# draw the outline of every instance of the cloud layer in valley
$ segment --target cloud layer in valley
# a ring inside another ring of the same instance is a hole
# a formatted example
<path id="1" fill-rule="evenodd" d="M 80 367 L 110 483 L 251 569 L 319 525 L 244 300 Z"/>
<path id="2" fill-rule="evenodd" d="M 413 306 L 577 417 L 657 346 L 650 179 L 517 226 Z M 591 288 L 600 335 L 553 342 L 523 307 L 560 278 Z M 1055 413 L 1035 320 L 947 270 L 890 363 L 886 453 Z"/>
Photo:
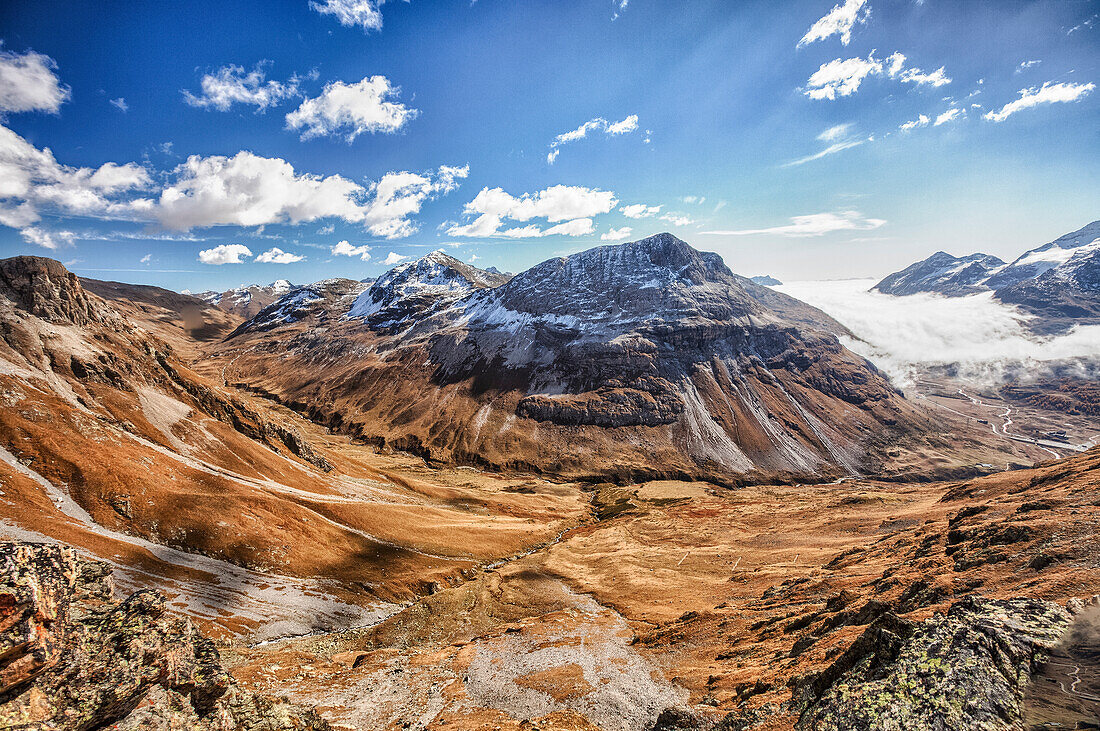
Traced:
<path id="1" fill-rule="evenodd" d="M 924 294 L 899 297 L 869 291 L 876 280 L 851 280 L 785 283 L 777 289 L 820 308 L 848 327 L 859 340 L 844 339 L 847 347 L 869 359 L 885 371 L 901 386 L 909 385 L 922 367 L 958 364 L 960 375 L 970 379 L 993 383 L 999 382 L 1006 371 L 1020 365 L 1033 366 L 1080 358 L 1100 364 L 1100 326 L 1079 326 L 1061 337 L 1039 338 L 1029 333 L 1024 324 L 1027 318 L 1014 308 L 994 300 L 991 293 L 953 298 Z"/>

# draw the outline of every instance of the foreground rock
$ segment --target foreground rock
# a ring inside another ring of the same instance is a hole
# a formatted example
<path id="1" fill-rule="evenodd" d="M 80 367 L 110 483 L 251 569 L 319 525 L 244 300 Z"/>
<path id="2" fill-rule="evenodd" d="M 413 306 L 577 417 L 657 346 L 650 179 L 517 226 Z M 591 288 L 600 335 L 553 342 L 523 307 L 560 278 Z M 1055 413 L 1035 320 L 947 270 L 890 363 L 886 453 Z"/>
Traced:
<path id="1" fill-rule="evenodd" d="M 329 725 L 314 712 L 239 690 L 222 665 L 215 645 L 196 631 L 189 620 L 165 612 L 165 599 L 160 593 L 143 589 L 120 602 L 113 599 L 108 564 L 81 560 L 70 547 L 5 541 L 0 544 L 0 728 L 77 730 L 100 728 L 113 724 L 122 729 L 200 729 L 206 731 L 259 731 L 328 729 Z"/>
<path id="2" fill-rule="evenodd" d="M 917 624 L 890 613 L 882 614 L 835 662 L 803 687 L 803 701 L 808 703 L 799 721 L 800 729 L 900 729 L 904 728 L 969 729 L 1023 728 L 1025 688 L 1047 654 L 1052 652 L 1071 623 L 1069 614 L 1056 604 L 1032 599 L 991 600 L 972 595 L 954 604 L 948 612 Z"/>

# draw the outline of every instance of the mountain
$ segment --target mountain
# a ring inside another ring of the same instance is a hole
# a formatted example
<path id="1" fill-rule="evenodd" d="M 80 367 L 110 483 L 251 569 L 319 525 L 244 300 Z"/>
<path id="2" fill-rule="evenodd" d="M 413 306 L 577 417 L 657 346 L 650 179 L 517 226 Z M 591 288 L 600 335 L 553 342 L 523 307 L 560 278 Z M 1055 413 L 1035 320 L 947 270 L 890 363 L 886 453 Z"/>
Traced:
<path id="1" fill-rule="evenodd" d="M 25 256 L 0 260 L 0 535 L 39 542 L 64 541 L 118 566 L 128 588 L 161 588 L 171 595 L 173 611 L 185 611 L 218 638 L 249 636 L 256 640 L 365 623 L 392 610 L 391 601 L 404 601 L 481 564 L 493 562 L 553 538 L 584 509 L 575 488 L 550 496 L 503 490 L 516 483 L 541 485 L 538 480 L 493 480 L 499 494 L 488 496 L 474 487 L 470 494 L 408 467 L 409 457 L 388 457 L 329 433 L 290 411 L 226 385 L 235 367 L 203 357 L 214 341 L 187 339 L 204 328 L 187 329 L 182 310 L 197 301 L 153 288 L 83 281 L 55 260 Z M 312 318 L 321 305 L 347 308 L 365 285 L 349 280 L 337 280 L 308 290 L 325 295 L 302 305 Z M 238 321 L 220 313 L 226 325 Z"/>
<path id="2" fill-rule="evenodd" d="M 872 288 L 886 294 L 902 296 L 925 292 L 954 297 L 992 291 L 996 299 L 1016 306 L 1033 317 L 1026 324 L 1035 334 L 1044 335 L 1067 331 L 1075 325 L 1100 323 L 1100 240 L 1100 220 L 1025 253 L 1009 264 L 991 256 L 978 254 L 960 258 L 941 252 L 886 277 Z"/>
<path id="3" fill-rule="evenodd" d="M 246 318 L 251 318 L 262 309 L 296 288 L 293 284 L 283 278 L 267 285 L 242 285 L 236 288 L 219 293 L 212 291 L 201 292 L 193 295 L 209 304 L 216 306 L 227 312 Z"/>
<path id="4" fill-rule="evenodd" d="M 433 460 L 531 469 L 565 476 L 704 476 L 727 481 L 745 473 L 879 470 L 884 444 L 926 430 L 925 420 L 870 363 L 846 350 L 836 338 L 848 331 L 818 309 L 732 273 L 717 255 L 699 252 L 668 233 L 634 242 L 602 247 L 544 262 L 508 280 L 436 253 L 397 268 L 377 281 L 349 304 L 346 298 L 268 328 L 271 318 L 245 325 L 215 350 L 214 362 L 228 364 L 232 382 L 306 412 L 326 425 L 372 443 L 415 452 Z"/>
<path id="5" fill-rule="evenodd" d="M 782 282 L 775 278 L 769 275 L 759 275 L 748 278 L 754 283 L 763 286 L 778 286 L 782 284 Z"/>
<path id="6" fill-rule="evenodd" d="M 1066 234 L 1051 242 L 1026 252 L 986 281 L 985 286 L 991 289 L 997 290 L 1039 277 L 1048 271 L 1068 262 L 1075 254 L 1078 249 L 1095 243 L 1100 237 L 1100 219 L 1073 232 Z"/>
<path id="7" fill-rule="evenodd" d="M 1040 275 L 1000 287 L 995 291 L 995 297 L 1003 302 L 1016 305 L 1036 318 L 1031 329 L 1044 334 L 1066 331 L 1075 325 L 1100 322 L 1100 236 L 1090 243 L 1058 252 L 1071 254 L 1066 260 L 1046 269 Z"/>
<path id="8" fill-rule="evenodd" d="M 364 318 L 374 327 L 398 326 L 402 323 L 420 319 L 449 305 L 477 289 L 496 287 L 508 281 L 508 276 L 476 268 L 437 250 L 412 262 L 399 265 L 377 279 L 352 304 L 347 316 Z"/>
<path id="9" fill-rule="evenodd" d="M 200 358 L 203 344 L 220 341 L 242 323 L 243 318 L 196 297 L 148 285 L 136 285 L 117 282 L 80 278 L 83 289 L 106 300 L 131 323 L 137 324 L 172 345 L 176 351 L 190 361 Z"/>
<path id="10" fill-rule="evenodd" d="M 924 260 L 886 277 L 872 288 L 885 294 L 902 296 L 925 292 L 953 296 L 963 296 L 985 290 L 984 284 L 990 276 L 1005 266 L 1005 262 L 994 256 L 977 253 L 962 258 L 940 251 Z"/>

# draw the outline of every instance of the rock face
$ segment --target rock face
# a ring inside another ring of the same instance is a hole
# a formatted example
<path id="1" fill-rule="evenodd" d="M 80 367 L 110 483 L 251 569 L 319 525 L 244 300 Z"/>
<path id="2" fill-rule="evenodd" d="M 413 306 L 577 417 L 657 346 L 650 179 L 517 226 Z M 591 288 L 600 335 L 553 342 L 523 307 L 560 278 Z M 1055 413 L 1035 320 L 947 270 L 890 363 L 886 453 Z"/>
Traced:
<path id="1" fill-rule="evenodd" d="M 188 619 L 167 614 L 165 597 L 145 589 L 120 602 L 113 599 L 107 564 L 79 559 L 71 548 L 55 545 L 0 541 L 0 727 L 81 731 L 109 726 L 128 729 L 200 729 L 204 731 L 329 729 L 328 725 L 315 712 L 240 691 L 222 666 L 215 645 L 196 631 Z"/>
<path id="2" fill-rule="evenodd" d="M 836 661 L 802 688 L 803 709 L 798 728 L 870 731 L 874 729 L 928 728 L 952 730 L 1023 728 L 1024 689 L 1046 655 L 1053 651 L 1070 625 L 1070 615 L 1058 605 L 1033 599 L 992 600 L 970 595 L 953 605 L 948 612 L 916 625 L 891 613 L 882 614 Z"/>
<path id="3" fill-rule="evenodd" d="M 877 441 L 912 432 L 915 413 L 878 370 L 843 347 L 837 337 L 851 333 L 819 310 L 731 272 L 716 254 L 700 252 L 668 233 L 630 243 L 601 247 L 544 262 L 511 278 L 476 269 L 437 252 L 392 270 L 355 298 L 312 305 L 276 323 L 266 310 L 219 348 L 216 358 L 230 364 L 234 382 L 273 397 L 327 425 L 373 443 L 415 452 L 431 459 L 540 470 L 562 475 L 701 476 L 725 480 L 747 472 L 859 471 L 877 464 L 869 452 Z"/>
<path id="4" fill-rule="evenodd" d="M 7 297 L 13 305 L 41 319 L 52 322 L 70 322 L 77 325 L 104 322 L 107 315 L 97 302 L 87 296 L 77 277 L 58 262 L 48 258 L 29 256 L 19 256 L 0 260 L 0 295 Z"/>
<path id="5" fill-rule="evenodd" d="M 960 258 L 941 251 L 926 259 L 888 276 L 875 285 L 874 289 L 886 294 L 901 296 L 923 293 L 936 293 L 948 296 L 961 296 L 984 291 L 984 283 L 991 275 L 1005 266 L 1005 262 L 994 256 L 979 253 Z"/>

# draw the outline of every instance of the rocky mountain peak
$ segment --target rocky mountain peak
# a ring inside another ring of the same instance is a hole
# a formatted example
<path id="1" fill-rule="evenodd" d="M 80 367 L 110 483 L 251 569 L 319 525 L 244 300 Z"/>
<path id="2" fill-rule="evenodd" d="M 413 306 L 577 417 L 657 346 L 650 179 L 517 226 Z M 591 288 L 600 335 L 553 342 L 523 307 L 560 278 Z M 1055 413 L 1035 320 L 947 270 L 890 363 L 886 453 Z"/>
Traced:
<path id="1" fill-rule="evenodd" d="M 436 250 L 416 260 L 398 265 L 380 277 L 358 297 L 347 314 L 351 318 L 366 318 L 372 326 L 386 327 L 410 319 L 418 319 L 447 305 L 476 290 L 495 287 L 507 281 L 507 277 L 480 269 L 459 260 L 440 250 Z"/>
<path id="2" fill-rule="evenodd" d="M 68 271 L 60 262 L 49 258 L 32 256 L 17 256 L 0 261 L 0 294 L 6 297 L 18 307 L 37 317 L 56 322 L 69 322 L 79 325 L 103 321 L 105 314 L 93 299 L 86 293 L 77 276 Z"/>
<path id="3" fill-rule="evenodd" d="M 760 312 L 759 308 L 718 255 L 700 252 L 671 234 L 662 233 L 633 242 L 598 247 L 565 257 L 548 260 L 520 274 L 485 298 L 495 300 L 493 304 L 515 312 L 542 316 L 573 317 L 589 321 L 612 321 L 626 324 L 647 320 L 698 317 L 723 320 Z"/>

